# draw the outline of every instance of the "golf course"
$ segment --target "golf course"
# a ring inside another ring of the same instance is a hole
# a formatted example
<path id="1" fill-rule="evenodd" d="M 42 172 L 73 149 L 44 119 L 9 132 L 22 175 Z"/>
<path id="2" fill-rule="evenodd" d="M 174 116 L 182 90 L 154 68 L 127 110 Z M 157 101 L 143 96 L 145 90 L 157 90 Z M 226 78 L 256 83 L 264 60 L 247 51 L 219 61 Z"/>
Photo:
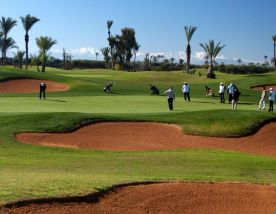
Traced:
<path id="1" fill-rule="evenodd" d="M 187 184 L 203 186 L 211 191 L 215 186 L 240 189 L 245 188 L 250 194 L 260 188 L 266 188 L 270 195 L 268 211 L 275 210 L 276 157 L 275 128 L 276 116 L 274 112 L 259 110 L 258 105 L 261 91 L 250 89 L 255 86 L 276 84 L 275 72 L 259 74 L 237 75 L 216 72 L 216 79 L 206 79 L 207 70 L 200 68 L 201 75 L 179 71 L 171 72 L 128 72 L 103 69 L 90 69 L 65 71 L 60 69 L 48 68 L 46 73 L 37 72 L 34 68 L 22 70 L 7 66 L 0 68 L 0 85 L 9 82 L 13 89 L 9 92 L 0 92 L 0 211 L 13 213 L 11 206 L 15 209 L 14 213 L 20 213 L 20 208 L 33 203 L 44 209 L 47 203 L 69 203 L 74 202 L 76 207 L 80 203 L 94 203 L 96 194 L 104 195 L 115 189 L 120 193 L 121 189 L 130 186 L 134 188 L 157 188 L 150 185 L 173 185 L 165 188 L 185 191 L 190 188 Z M 237 110 L 233 111 L 230 104 L 219 102 L 218 89 L 220 82 L 235 84 L 241 92 Z M 16 90 L 18 81 L 35 82 L 38 91 L 27 91 L 23 94 Z M 54 84 L 56 89 L 46 91 L 46 100 L 38 98 L 40 80 Z M 167 99 L 163 92 L 173 86 L 176 96 L 173 111 L 168 111 Z M 191 102 L 184 101 L 181 89 L 184 81 L 188 82 L 191 88 Z M 156 85 L 160 90 L 160 95 L 150 95 L 149 84 Z M 110 93 L 104 93 L 103 88 L 109 81 L 116 81 Z M 205 85 L 214 89 L 215 97 L 205 97 Z M 38 141 L 29 142 L 34 134 Z M 66 213 L 63 207 L 58 213 Z M 144 190 L 151 192 L 156 190 Z"/>

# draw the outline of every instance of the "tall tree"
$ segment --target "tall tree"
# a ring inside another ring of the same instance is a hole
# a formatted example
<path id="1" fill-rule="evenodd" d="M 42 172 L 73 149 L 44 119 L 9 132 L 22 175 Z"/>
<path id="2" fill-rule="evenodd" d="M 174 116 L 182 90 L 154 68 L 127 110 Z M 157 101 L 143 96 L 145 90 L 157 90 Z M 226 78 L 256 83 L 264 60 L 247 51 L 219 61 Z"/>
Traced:
<path id="1" fill-rule="evenodd" d="M 35 17 L 30 15 L 31 14 L 29 14 L 24 17 L 20 17 L 23 25 L 23 27 L 25 30 L 25 40 L 26 56 L 26 67 L 25 69 L 29 68 L 28 67 L 29 62 L 28 53 L 29 34 L 28 34 L 33 25 L 37 22 L 40 21 L 39 19 Z"/>
<path id="2" fill-rule="evenodd" d="M 132 49 L 133 51 L 134 58 L 133 65 L 133 69 L 135 73 L 136 71 L 136 59 L 137 53 L 140 47 L 140 46 L 136 41 L 136 43 Z"/>
<path id="3" fill-rule="evenodd" d="M 107 22 L 108 34 L 108 38 L 110 49 L 111 65 L 112 70 L 114 66 L 113 51 L 114 45 L 114 41 L 111 40 L 111 32 L 110 30 L 113 24 L 113 20 L 108 20 Z"/>
<path id="4" fill-rule="evenodd" d="M 197 27 L 191 26 L 185 26 L 184 28 L 185 30 L 187 42 L 186 51 L 186 57 L 187 65 L 186 69 L 188 73 L 189 72 L 190 66 L 191 53 L 191 49 L 190 42 L 195 31 L 196 31 Z"/>
<path id="5" fill-rule="evenodd" d="M 52 39 L 51 37 L 43 36 L 45 37 L 41 36 L 38 38 L 36 38 L 36 43 L 39 49 L 39 55 L 41 59 L 42 65 L 42 72 L 45 72 L 46 63 L 49 56 L 47 52 L 50 50 L 53 45 L 57 44 L 57 41 Z"/>
<path id="6" fill-rule="evenodd" d="M 145 70 L 150 70 L 151 68 L 151 58 L 150 53 L 146 53 L 145 55 L 144 62 L 145 66 Z"/>
<path id="7" fill-rule="evenodd" d="M 13 18 L 7 17 L 9 18 L 2 17 L 0 21 L 0 34 L 2 34 L 1 39 L 1 43 L 2 61 L 2 65 L 6 65 L 6 54 L 8 47 L 8 42 L 11 42 L 12 38 L 11 37 L 8 41 L 8 34 L 13 27 L 16 26 L 17 21 L 12 19 Z"/>
<path id="8" fill-rule="evenodd" d="M 96 58 L 96 62 L 99 55 L 99 53 L 97 51 L 95 54 Z"/>
<path id="9" fill-rule="evenodd" d="M 276 71 L 276 34 L 272 36 L 272 37 L 274 44 L 274 58 L 273 56 L 274 60 L 274 67 Z"/>
<path id="10" fill-rule="evenodd" d="M 200 45 L 204 50 L 209 59 L 209 66 L 208 73 L 207 77 L 210 78 L 215 78 L 214 72 L 213 69 L 213 64 L 215 59 L 220 52 L 225 46 L 225 45 L 220 46 L 220 42 L 217 43 L 219 44 L 215 44 L 214 40 L 210 40 L 208 44 L 206 43 L 202 44 L 201 42 Z"/>
<path id="11" fill-rule="evenodd" d="M 122 32 L 122 36 L 121 37 L 123 46 L 125 53 L 125 58 L 126 62 L 128 65 L 128 69 L 130 69 L 130 61 L 132 57 L 133 56 L 132 51 L 135 47 L 136 46 L 138 45 L 136 41 L 135 34 L 135 30 L 132 28 L 124 28 L 120 31 Z"/>
<path id="12" fill-rule="evenodd" d="M 105 67 L 108 68 L 110 59 L 109 53 L 110 49 L 109 47 L 105 47 L 101 49 L 101 52 L 104 57 L 105 63 Z"/>

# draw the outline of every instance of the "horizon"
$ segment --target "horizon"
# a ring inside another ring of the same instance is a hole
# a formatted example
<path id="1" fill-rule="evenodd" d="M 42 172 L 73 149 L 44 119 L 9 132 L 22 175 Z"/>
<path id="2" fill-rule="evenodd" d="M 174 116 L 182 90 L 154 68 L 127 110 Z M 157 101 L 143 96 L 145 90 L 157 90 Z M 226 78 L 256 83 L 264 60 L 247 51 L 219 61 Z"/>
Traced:
<path id="1" fill-rule="evenodd" d="M 25 49 L 24 37 L 25 33 L 19 17 L 29 14 L 42 20 L 33 26 L 29 33 L 30 37 L 29 49 L 31 54 L 36 54 L 38 50 L 35 43 L 35 38 L 41 36 L 49 36 L 58 41 L 51 50 L 52 56 L 58 58 L 62 58 L 62 49 L 64 48 L 73 55 L 73 59 L 82 59 L 95 60 L 95 52 L 99 53 L 101 48 L 108 46 L 106 20 L 114 20 L 111 30 L 112 35 L 120 34 L 120 30 L 125 27 L 130 27 L 135 29 L 137 42 L 141 45 L 137 57 L 141 61 L 146 53 L 153 55 L 163 55 L 167 58 L 185 58 L 186 40 L 184 25 L 192 25 L 198 27 L 191 41 L 192 54 L 191 63 L 196 64 L 204 63 L 204 50 L 198 45 L 213 39 L 217 42 L 221 41 L 226 46 L 218 57 L 218 61 L 227 64 L 236 63 L 237 59 L 241 59 L 243 63 L 264 63 L 264 56 L 268 56 L 269 63 L 273 53 L 273 46 L 272 35 L 276 34 L 276 29 L 272 20 L 276 20 L 276 15 L 273 11 L 276 5 L 276 1 L 270 0 L 259 2 L 253 2 L 246 0 L 239 2 L 238 0 L 228 1 L 211 0 L 194 2 L 175 0 L 171 1 L 165 0 L 157 2 L 148 2 L 144 0 L 133 2 L 122 0 L 117 1 L 107 0 L 99 2 L 86 0 L 80 1 L 73 0 L 69 1 L 61 0 L 57 2 L 53 0 L 48 0 L 39 4 L 34 0 L 30 0 L 26 2 L 13 0 L 3 0 L 0 10 L 0 16 L 9 17 L 17 20 L 17 25 L 11 31 L 9 35 L 15 40 L 21 51 Z M 8 56 L 12 56 L 16 49 L 8 52 Z M 139 12 L 136 14 L 137 6 Z M 99 59 L 102 59 L 101 53 Z"/>

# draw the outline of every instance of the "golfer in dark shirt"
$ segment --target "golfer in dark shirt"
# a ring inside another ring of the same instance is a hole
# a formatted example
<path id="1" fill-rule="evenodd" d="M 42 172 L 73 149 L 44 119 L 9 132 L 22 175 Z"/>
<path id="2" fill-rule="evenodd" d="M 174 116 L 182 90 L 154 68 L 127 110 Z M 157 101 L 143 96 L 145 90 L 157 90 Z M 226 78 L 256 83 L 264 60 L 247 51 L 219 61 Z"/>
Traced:
<path id="1" fill-rule="evenodd" d="M 46 98 L 45 94 L 46 88 L 46 84 L 43 82 L 41 82 L 40 85 L 40 92 L 39 96 L 41 100 L 41 98 L 43 93 L 43 95 L 44 100 Z"/>

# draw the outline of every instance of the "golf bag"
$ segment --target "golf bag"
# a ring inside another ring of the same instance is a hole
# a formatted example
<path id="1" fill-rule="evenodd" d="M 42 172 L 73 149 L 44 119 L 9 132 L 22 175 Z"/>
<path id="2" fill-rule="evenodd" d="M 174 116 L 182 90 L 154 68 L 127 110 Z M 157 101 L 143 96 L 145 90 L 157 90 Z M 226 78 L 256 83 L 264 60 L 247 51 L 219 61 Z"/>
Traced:
<path id="1" fill-rule="evenodd" d="M 111 93 L 112 92 L 112 88 L 115 83 L 113 80 L 112 82 L 111 82 L 104 87 L 103 90 L 103 91 L 107 93 Z"/>
<path id="2" fill-rule="evenodd" d="M 154 95 L 159 95 L 160 93 L 159 89 L 155 86 L 151 85 L 150 86 L 151 94 Z"/>

